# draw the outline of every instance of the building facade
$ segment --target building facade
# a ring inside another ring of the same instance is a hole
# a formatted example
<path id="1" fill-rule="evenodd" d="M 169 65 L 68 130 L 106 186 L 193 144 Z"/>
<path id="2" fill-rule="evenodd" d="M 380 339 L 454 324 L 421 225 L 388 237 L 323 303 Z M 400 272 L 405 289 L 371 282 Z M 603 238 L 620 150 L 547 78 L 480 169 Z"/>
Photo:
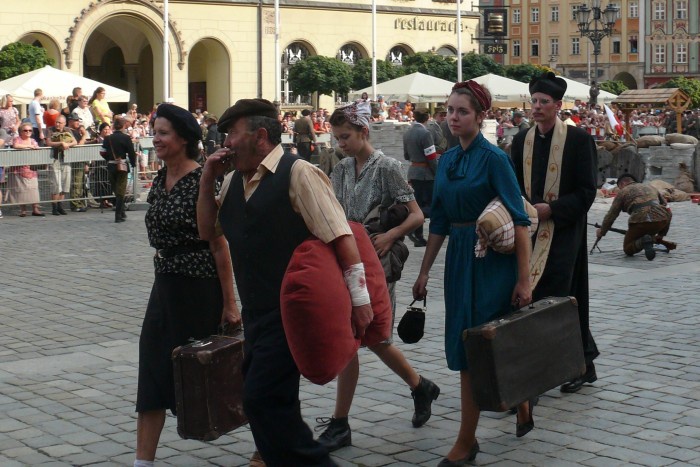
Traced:
<path id="1" fill-rule="evenodd" d="M 568 78 L 583 82 L 617 80 L 624 82 L 631 89 L 643 88 L 644 76 L 644 34 L 640 17 L 644 0 L 612 0 L 609 5 L 619 7 L 613 34 L 602 39 L 596 77 L 594 48 L 589 38 L 581 37 L 575 16 L 576 8 L 585 3 L 581 0 L 510 0 L 507 4 L 509 33 L 506 53 L 503 60 L 504 64 L 531 64 L 549 66 Z M 502 0 L 494 0 L 491 4 L 497 7 Z M 598 0 L 600 6 L 603 10 L 607 5 Z M 588 0 L 589 8 L 597 0 Z"/>
<path id="2" fill-rule="evenodd" d="M 690 78 L 700 79 L 700 9 L 698 0 L 650 0 L 645 2 L 645 14 L 644 23 L 649 35 L 645 38 L 646 48 L 644 56 L 644 79 L 645 87 L 652 87 L 680 75 Z"/>
<path id="3" fill-rule="evenodd" d="M 164 3 L 156 0 L 64 0 L 60 2 L 37 1 L 30 5 L 25 2 L 10 0 L 3 4 L 3 13 L 0 17 L 0 46 L 17 40 L 44 47 L 55 61 L 55 67 L 131 91 L 133 101 L 142 109 L 165 100 L 164 76 L 167 65 L 169 95 L 181 106 L 219 114 L 232 103 L 241 98 L 260 97 L 289 104 L 299 101 L 285 79 L 287 69 L 296 62 L 312 55 L 334 56 L 350 64 L 372 55 L 371 3 L 351 0 L 284 0 L 280 2 L 280 30 L 275 32 L 275 13 L 273 0 L 210 0 L 203 2 L 169 0 L 168 57 L 164 66 Z M 376 58 L 392 61 L 398 67 L 406 55 L 433 50 L 442 54 L 455 54 L 457 50 L 456 3 L 452 0 L 377 0 L 376 33 Z M 475 49 L 469 38 L 476 31 L 479 19 L 478 12 L 462 11 L 462 53 Z M 276 96 L 276 60 L 280 60 L 282 73 L 281 96 Z M 333 98 L 324 96 L 320 105 L 332 107 Z M 275 56 L 275 33 L 279 33 L 279 57 Z"/>

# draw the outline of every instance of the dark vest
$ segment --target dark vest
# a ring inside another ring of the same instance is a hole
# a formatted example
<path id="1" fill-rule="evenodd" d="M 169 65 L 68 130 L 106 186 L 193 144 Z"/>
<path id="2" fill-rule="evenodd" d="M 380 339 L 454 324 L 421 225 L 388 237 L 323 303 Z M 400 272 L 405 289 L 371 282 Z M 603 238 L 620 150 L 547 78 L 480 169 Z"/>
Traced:
<path id="1" fill-rule="evenodd" d="M 294 211 L 289 198 L 290 176 L 292 165 L 299 158 L 289 155 L 283 155 L 275 173 L 267 173 L 249 200 L 245 202 L 242 174 L 238 173 L 234 174 L 227 194 L 219 213 L 220 223 L 229 245 L 239 296 L 244 310 L 257 314 L 280 310 L 280 288 L 287 266 L 296 247 L 311 235 L 302 217 Z"/>

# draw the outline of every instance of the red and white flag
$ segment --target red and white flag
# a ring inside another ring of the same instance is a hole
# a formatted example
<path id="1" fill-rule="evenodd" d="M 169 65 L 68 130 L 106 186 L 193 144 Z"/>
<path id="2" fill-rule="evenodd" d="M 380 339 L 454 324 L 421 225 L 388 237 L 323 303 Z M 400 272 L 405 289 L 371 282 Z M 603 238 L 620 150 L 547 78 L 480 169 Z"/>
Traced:
<path id="1" fill-rule="evenodd" d="M 612 130 L 613 128 L 619 136 L 623 135 L 624 131 L 623 127 L 617 119 L 612 110 L 604 103 L 604 107 Z"/>

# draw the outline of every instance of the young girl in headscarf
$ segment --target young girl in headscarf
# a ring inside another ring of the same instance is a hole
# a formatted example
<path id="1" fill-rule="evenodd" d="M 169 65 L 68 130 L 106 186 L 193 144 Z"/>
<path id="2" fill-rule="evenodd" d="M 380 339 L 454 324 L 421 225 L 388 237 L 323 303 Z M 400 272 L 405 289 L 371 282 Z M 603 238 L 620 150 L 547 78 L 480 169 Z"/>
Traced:
<path id="1" fill-rule="evenodd" d="M 362 99 L 355 103 L 335 110 L 330 119 L 333 134 L 341 150 L 350 157 L 345 158 L 333 169 L 331 181 L 337 198 L 344 209 L 348 220 L 363 223 L 370 211 L 378 205 L 388 207 L 395 203 L 404 203 L 408 208 L 409 214 L 401 224 L 385 232 L 373 236 L 372 241 L 378 256 L 385 256 L 395 242 L 423 224 L 424 217 L 415 200 L 413 190 L 403 177 L 400 162 L 373 148 L 369 139 L 370 103 Z M 389 337 L 387 341 L 370 347 L 390 369 L 400 376 L 409 387 L 414 400 L 415 411 L 412 421 L 414 428 L 426 423 L 431 414 L 431 403 L 439 396 L 440 388 L 429 380 L 418 375 Z M 332 451 L 351 444 L 351 434 L 348 417 L 359 375 L 359 361 L 356 354 L 344 371 L 338 376 L 337 397 L 335 411 L 318 441 Z M 395 311 L 395 281 L 388 284 L 393 310 Z"/>

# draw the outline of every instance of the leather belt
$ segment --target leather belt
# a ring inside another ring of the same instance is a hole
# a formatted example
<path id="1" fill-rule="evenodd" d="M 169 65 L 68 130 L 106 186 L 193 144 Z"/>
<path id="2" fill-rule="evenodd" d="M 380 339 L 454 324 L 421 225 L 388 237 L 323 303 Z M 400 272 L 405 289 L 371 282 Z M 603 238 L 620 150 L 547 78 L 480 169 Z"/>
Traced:
<path id="1" fill-rule="evenodd" d="M 429 167 L 429 166 L 428 162 L 411 162 L 411 166 L 416 167 Z"/>
<path id="2" fill-rule="evenodd" d="M 168 258 L 188 253 L 209 249 L 209 242 L 205 241 L 200 241 L 194 244 L 185 245 L 181 245 L 169 248 L 157 249 L 155 256 L 158 258 Z"/>
<path id="3" fill-rule="evenodd" d="M 451 223 L 451 227 L 455 228 L 456 227 L 467 227 L 476 225 L 476 221 L 471 221 L 473 222 L 455 223 Z"/>

